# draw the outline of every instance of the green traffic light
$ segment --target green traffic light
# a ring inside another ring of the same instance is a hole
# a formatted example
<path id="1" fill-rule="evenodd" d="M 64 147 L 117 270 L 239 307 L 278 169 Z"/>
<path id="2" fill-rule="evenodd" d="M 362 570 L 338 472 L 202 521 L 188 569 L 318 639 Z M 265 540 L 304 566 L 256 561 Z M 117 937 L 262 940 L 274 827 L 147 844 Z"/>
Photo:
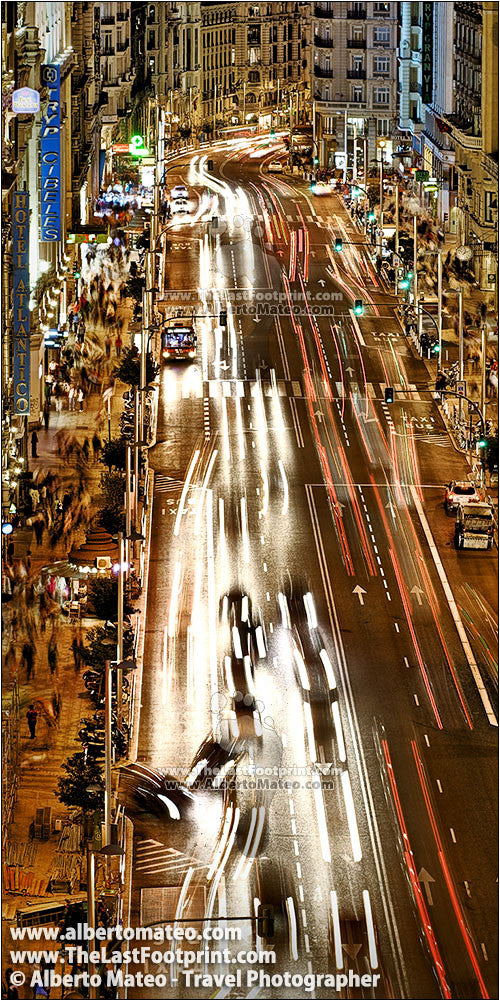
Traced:
<path id="1" fill-rule="evenodd" d="M 363 313 L 363 308 L 364 310 L 363 304 L 361 300 L 356 300 L 354 306 L 354 313 L 357 315 L 362 315 Z"/>
<path id="2" fill-rule="evenodd" d="M 408 289 L 410 284 L 408 278 L 404 279 L 400 282 L 400 288 L 405 290 Z"/>
<path id="3" fill-rule="evenodd" d="M 336 239 L 335 244 L 335 251 L 340 252 L 342 252 L 343 248 L 343 243 L 342 239 Z"/>
<path id="4" fill-rule="evenodd" d="M 414 276 L 413 271 L 411 271 L 407 273 L 407 276 L 408 280 L 414 279 L 413 278 Z"/>
<path id="5" fill-rule="evenodd" d="M 485 448 L 488 446 L 488 442 L 485 438 L 481 438 L 478 442 L 478 447 L 481 448 Z"/>
<path id="6" fill-rule="evenodd" d="M 375 214 L 374 212 L 370 212 L 368 215 L 368 220 L 370 221 L 374 221 L 375 219 Z"/>
<path id="7" fill-rule="evenodd" d="M 439 354 L 440 352 L 440 348 L 439 343 L 435 343 L 432 348 L 432 352 L 436 354 Z"/>
<path id="8" fill-rule="evenodd" d="M 314 161 L 313 161 L 315 165 L 318 165 L 319 163 L 319 159 L 318 157 L 314 157 Z"/>
<path id="9" fill-rule="evenodd" d="M 353 190 L 353 195 L 356 197 L 358 197 L 360 193 L 360 189 L 356 187 Z"/>

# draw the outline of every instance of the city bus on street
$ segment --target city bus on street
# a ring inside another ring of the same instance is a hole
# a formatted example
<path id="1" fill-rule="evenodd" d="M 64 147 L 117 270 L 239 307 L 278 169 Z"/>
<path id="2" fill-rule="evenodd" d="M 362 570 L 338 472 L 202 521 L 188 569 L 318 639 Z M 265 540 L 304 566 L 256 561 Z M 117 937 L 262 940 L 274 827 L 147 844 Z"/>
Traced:
<path id="1" fill-rule="evenodd" d="M 174 360 L 192 360 L 196 357 L 197 339 L 192 318 L 180 317 L 167 319 L 162 330 L 162 357 L 165 361 Z"/>

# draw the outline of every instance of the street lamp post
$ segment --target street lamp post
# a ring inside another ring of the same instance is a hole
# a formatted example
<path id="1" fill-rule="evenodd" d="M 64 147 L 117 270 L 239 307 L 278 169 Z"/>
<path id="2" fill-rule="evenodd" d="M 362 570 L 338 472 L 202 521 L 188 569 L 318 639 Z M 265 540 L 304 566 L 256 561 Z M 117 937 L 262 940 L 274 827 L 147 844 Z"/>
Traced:
<path id="1" fill-rule="evenodd" d="M 382 260 L 383 244 L 384 211 L 383 200 L 383 153 L 385 145 L 385 140 L 379 140 L 378 145 L 380 152 L 380 175 L 379 184 L 380 188 L 379 195 L 380 207 L 379 230 L 379 251 L 380 257 Z"/>
<path id="2" fill-rule="evenodd" d="M 353 181 L 356 181 L 357 177 L 357 130 L 356 123 L 354 123 L 354 132 L 353 155 Z"/>
<path id="3" fill-rule="evenodd" d="M 438 260 L 438 275 L 437 273 L 438 282 L 438 335 L 439 351 L 438 358 L 439 364 L 441 367 L 442 357 L 442 255 L 440 249 L 437 254 Z"/>

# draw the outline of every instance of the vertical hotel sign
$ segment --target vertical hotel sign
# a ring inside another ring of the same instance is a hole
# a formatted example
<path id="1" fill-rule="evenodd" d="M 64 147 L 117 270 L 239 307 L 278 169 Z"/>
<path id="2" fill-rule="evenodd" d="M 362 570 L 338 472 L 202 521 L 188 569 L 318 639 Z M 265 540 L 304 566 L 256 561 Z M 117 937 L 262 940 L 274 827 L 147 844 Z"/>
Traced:
<path id="1" fill-rule="evenodd" d="M 29 191 L 14 191 L 12 196 L 13 224 L 13 401 L 14 413 L 20 415 L 28 415 L 30 411 L 30 341 L 29 284 Z"/>
<path id="2" fill-rule="evenodd" d="M 427 104 L 431 104 L 433 99 L 433 54 L 434 32 L 434 3 L 425 1 L 422 5 L 422 88 L 421 96 L 422 103 Z"/>
<path id="3" fill-rule="evenodd" d="M 41 136 L 41 241 L 46 242 L 60 241 L 61 237 L 61 153 L 60 138 L 61 116 L 60 91 L 60 67 L 52 64 L 47 64 L 42 67 L 42 84 L 47 87 L 49 96 L 46 114 L 42 117 Z"/>

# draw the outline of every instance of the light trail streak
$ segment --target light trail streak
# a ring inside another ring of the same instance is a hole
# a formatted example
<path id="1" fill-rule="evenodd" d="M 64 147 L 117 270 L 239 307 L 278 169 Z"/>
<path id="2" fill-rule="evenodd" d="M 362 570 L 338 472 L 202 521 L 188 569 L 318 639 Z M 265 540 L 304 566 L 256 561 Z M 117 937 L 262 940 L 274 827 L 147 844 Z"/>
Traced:
<path id="1" fill-rule="evenodd" d="M 350 835 L 354 861 L 360 861 L 362 857 L 362 852 L 355 810 L 350 778 L 348 771 L 344 771 L 341 777 L 341 781 Z"/>
<path id="2" fill-rule="evenodd" d="M 381 743 L 386 763 L 388 776 L 403 841 L 404 856 L 410 878 L 414 896 L 420 916 L 422 928 L 425 934 L 434 965 L 441 987 L 444 998 L 452 998 L 452 994 L 446 979 L 446 974 L 428 912 L 424 901 L 421 887 L 415 866 L 413 853 L 396 783 L 392 762 L 387 741 L 383 739 Z"/>
<path id="3" fill-rule="evenodd" d="M 207 493 L 207 489 L 214 463 L 218 453 L 217 449 L 214 449 L 211 456 L 205 475 L 200 493 L 194 527 L 194 534 L 198 535 L 202 517 L 205 498 Z"/>
<path id="4" fill-rule="evenodd" d="M 194 453 L 188 470 L 181 494 L 174 527 L 174 536 L 179 536 L 180 525 L 185 503 L 186 497 L 194 470 L 200 454 L 200 450 L 198 448 Z"/>
<path id="5" fill-rule="evenodd" d="M 288 511 L 289 501 L 289 494 L 288 483 L 283 463 L 279 458 L 278 463 L 283 485 L 283 501 L 282 508 L 281 512 L 282 516 L 286 515 Z"/>
<path id="6" fill-rule="evenodd" d="M 322 856 L 325 862 L 331 863 L 331 853 L 330 849 L 327 829 L 325 808 L 322 788 L 320 779 L 318 774 L 314 770 L 311 774 L 311 779 L 313 786 L 314 795 L 318 824 L 319 834 Z"/>
<path id="7" fill-rule="evenodd" d="M 482 998 L 489 998 L 476 955 L 467 927 L 448 866 L 445 855 L 435 815 L 433 810 L 431 798 L 424 770 L 416 742 L 412 739 L 411 746 L 423 795 L 435 842 L 441 867 L 453 908 L 465 946 L 479 986 Z"/>
<path id="8" fill-rule="evenodd" d="M 246 498 L 242 497 L 240 501 L 241 519 L 243 550 L 244 560 L 246 564 L 250 563 L 250 545 L 248 528 L 247 507 Z"/>

